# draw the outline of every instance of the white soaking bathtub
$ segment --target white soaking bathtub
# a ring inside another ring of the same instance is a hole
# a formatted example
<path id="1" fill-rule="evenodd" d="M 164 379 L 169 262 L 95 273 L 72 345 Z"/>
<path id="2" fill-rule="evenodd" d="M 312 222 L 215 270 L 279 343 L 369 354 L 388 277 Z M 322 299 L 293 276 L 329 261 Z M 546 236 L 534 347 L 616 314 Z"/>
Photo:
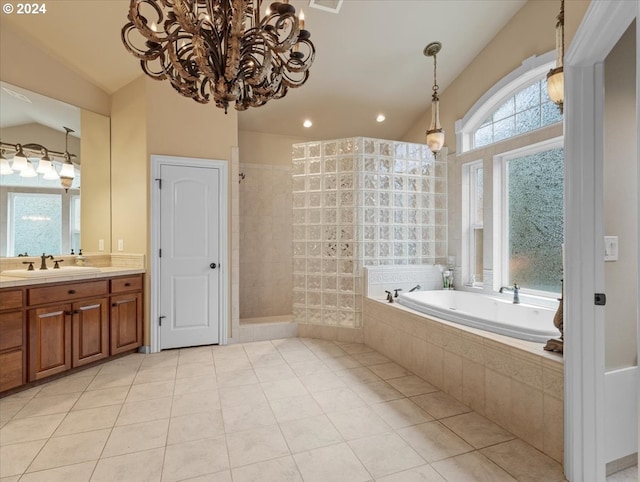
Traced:
<path id="1" fill-rule="evenodd" d="M 397 300 L 400 304 L 426 314 L 456 323 L 512 337 L 530 341 L 544 343 L 551 338 L 558 338 L 560 333 L 553 324 L 553 320 L 556 310 L 549 308 L 525 304 L 514 304 L 510 301 L 485 295 L 461 291 L 436 290 L 434 291 L 424 291 L 408 292 L 400 295 Z"/>

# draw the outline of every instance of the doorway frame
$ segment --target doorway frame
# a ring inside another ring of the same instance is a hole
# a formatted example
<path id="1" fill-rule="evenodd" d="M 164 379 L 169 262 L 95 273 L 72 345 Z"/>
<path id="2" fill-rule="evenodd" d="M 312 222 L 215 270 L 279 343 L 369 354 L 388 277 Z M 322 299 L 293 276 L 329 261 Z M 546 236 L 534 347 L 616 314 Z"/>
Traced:
<path id="1" fill-rule="evenodd" d="M 226 345 L 228 341 L 229 309 L 229 284 L 230 260 L 228 252 L 228 240 L 230 227 L 228 221 L 228 161 L 220 160 L 161 155 L 151 155 L 151 176 L 150 180 L 151 192 L 151 235 L 150 266 L 151 270 L 150 281 L 150 333 L 151 353 L 160 352 L 160 332 L 157 321 L 159 316 L 160 302 L 159 296 L 160 282 L 160 260 L 159 256 L 160 242 L 160 187 L 159 182 L 161 166 L 166 165 L 201 168 L 218 168 L 220 172 L 219 208 L 220 212 L 219 235 L 220 259 L 219 265 L 220 277 L 219 335 L 219 345 Z"/>
<path id="2" fill-rule="evenodd" d="M 565 57 L 565 213 L 565 316 L 569 321 L 565 326 L 565 388 L 564 392 L 565 434 L 565 474 L 570 481 L 599 482 L 605 481 L 605 382 L 604 307 L 594 305 L 594 293 L 604 293 L 604 241 L 602 236 L 604 219 L 603 206 L 603 168 L 605 147 L 604 130 L 604 61 L 631 23 L 640 16 L 640 2 L 617 0 L 591 2 Z M 638 94 L 640 90 L 640 66 L 636 67 L 636 114 L 639 121 Z M 640 46 L 638 35 L 639 25 L 636 21 L 636 45 Z M 636 150 L 640 160 L 640 144 Z"/>

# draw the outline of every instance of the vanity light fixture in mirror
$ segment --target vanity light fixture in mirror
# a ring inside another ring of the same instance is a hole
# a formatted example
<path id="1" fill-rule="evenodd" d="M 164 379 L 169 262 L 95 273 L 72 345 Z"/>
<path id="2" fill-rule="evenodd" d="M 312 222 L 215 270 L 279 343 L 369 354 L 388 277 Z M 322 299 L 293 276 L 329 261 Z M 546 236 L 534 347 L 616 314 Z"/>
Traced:
<path id="1" fill-rule="evenodd" d="M 0 174 L 5 175 L 9 175 L 15 172 L 19 172 L 21 177 L 26 178 L 31 177 L 35 177 L 39 174 L 43 174 L 43 179 L 50 180 L 60 179 L 61 186 L 67 191 L 72 186 L 75 175 L 75 168 L 71 160 L 76 158 L 75 154 L 70 154 L 68 148 L 68 134 L 75 131 L 68 127 L 64 127 L 66 132 L 65 137 L 65 152 L 60 152 L 48 149 L 39 143 L 15 144 L 0 142 L 2 153 L 2 166 Z M 61 166 L 60 173 L 57 172 L 54 162 L 55 157 L 61 160 Z M 5 155 L 14 151 L 13 161 L 10 165 Z M 38 159 L 38 168 L 34 168 L 32 160 Z"/>

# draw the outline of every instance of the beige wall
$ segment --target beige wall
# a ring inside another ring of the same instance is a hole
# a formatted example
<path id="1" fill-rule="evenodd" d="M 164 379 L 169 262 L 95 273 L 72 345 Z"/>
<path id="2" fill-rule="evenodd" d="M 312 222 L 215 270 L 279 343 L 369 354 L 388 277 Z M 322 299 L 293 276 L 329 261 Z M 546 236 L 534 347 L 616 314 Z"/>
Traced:
<path id="1" fill-rule="evenodd" d="M 146 254 L 147 269 L 150 269 L 150 232 L 151 228 L 150 207 L 150 155 L 169 155 L 230 161 L 232 147 L 237 146 L 237 113 L 232 110 L 227 115 L 213 105 L 203 105 L 181 96 L 171 88 L 167 82 L 159 82 L 143 76 L 113 94 L 111 111 L 112 129 L 112 228 L 113 248 L 117 250 L 118 240 L 122 240 L 125 252 Z M 145 310 L 145 345 L 150 345 L 149 330 L 150 304 L 147 296 Z M 231 267 L 231 254 L 232 248 L 231 229 L 229 229 L 229 257 L 226 265 Z M 229 220 L 231 220 L 231 189 L 229 189 Z M 147 293 L 149 293 L 149 274 L 147 274 Z"/>
<path id="2" fill-rule="evenodd" d="M 605 285 L 607 296 L 605 332 L 605 365 L 607 370 L 637 365 L 636 323 L 638 303 L 636 295 L 638 286 L 638 210 L 638 161 L 636 157 L 636 145 L 638 134 L 636 119 L 636 43 L 634 22 L 605 60 L 605 133 L 606 147 L 604 165 L 604 209 L 605 235 L 619 236 L 619 261 L 605 263 Z"/>
<path id="3" fill-rule="evenodd" d="M 113 250 L 117 250 L 118 240 L 123 240 L 125 252 L 147 254 L 148 219 L 147 214 L 149 176 L 148 171 L 148 152 L 147 141 L 146 80 L 141 77 L 116 92 L 112 97 L 111 115 L 112 135 L 111 169 L 112 173 L 112 228 Z"/>
<path id="4" fill-rule="evenodd" d="M 110 198 L 111 188 L 110 147 L 111 138 L 110 133 L 110 121 L 108 117 L 85 110 L 81 110 L 81 191 L 81 247 L 85 254 L 99 251 L 99 243 L 102 239 L 104 253 L 111 253 L 111 202 Z"/>
<path id="5" fill-rule="evenodd" d="M 309 141 L 309 139 L 246 131 L 239 131 L 238 135 L 240 151 L 240 158 L 241 162 L 256 164 L 263 164 L 285 166 L 291 166 L 292 152 L 292 145 Z"/>
<path id="6" fill-rule="evenodd" d="M 49 55 L 8 21 L 3 21 L 4 15 L 0 15 L 0 80 L 68 103 L 95 112 L 105 115 L 109 115 L 110 100 L 109 95 Z"/>
<path id="7" fill-rule="evenodd" d="M 463 72 L 440 95 L 440 111 L 441 121 L 446 134 L 445 144 L 448 148 L 450 156 L 457 152 L 454 125 L 456 120 L 461 119 L 482 95 L 501 79 L 521 65 L 522 61 L 534 55 L 540 55 L 553 50 L 555 46 L 555 19 L 559 10 L 560 2 L 556 0 L 532 0 L 527 2 Z M 570 0 L 565 3 L 565 41 L 568 46 L 589 4 L 589 0 Z M 430 109 L 419 118 L 411 129 L 404 135 L 402 140 L 425 143 L 424 134 L 429 125 L 431 113 Z M 445 45 L 439 56 L 447 55 Z"/>

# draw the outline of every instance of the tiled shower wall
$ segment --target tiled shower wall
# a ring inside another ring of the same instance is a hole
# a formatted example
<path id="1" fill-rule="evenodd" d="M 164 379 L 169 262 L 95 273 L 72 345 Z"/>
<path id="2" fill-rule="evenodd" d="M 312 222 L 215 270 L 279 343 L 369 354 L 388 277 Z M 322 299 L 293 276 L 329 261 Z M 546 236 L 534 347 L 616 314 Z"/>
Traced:
<path id="1" fill-rule="evenodd" d="M 364 138 L 350 138 L 339 140 L 294 144 L 292 173 L 293 205 L 293 317 L 299 323 L 333 325 L 354 328 L 362 327 L 362 266 L 445 263 L 447 254 L 447 182 L 446 159 L 436 160 L 426 145 Z"/>
<path id="2" fill-rule="evenodd" d="M 289 167 L 258 164 L 240 163 L 240 171 L 244 176 L 239 185 L 240 223 L 240 319 L 286 315 L 291 315 L 292 305 L 292 241 L 291 176 Z"/>

